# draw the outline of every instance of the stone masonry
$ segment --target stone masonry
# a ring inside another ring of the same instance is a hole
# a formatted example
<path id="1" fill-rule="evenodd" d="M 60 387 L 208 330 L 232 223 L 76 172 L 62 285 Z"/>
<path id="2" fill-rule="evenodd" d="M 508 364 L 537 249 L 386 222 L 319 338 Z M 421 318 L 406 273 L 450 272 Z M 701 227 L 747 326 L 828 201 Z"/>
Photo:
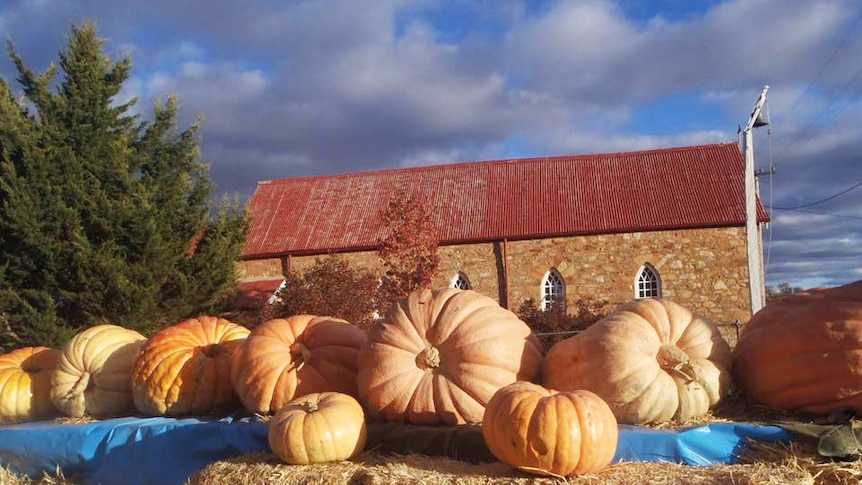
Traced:
<path id="1" fill-rule="evenodd" d="M 514 311 L 527 298 L 541 299 L 541 282 L 549 268 L 556 268 L 564 279 L 567 305 L 571 306 L 580 298 L 608 301 L 609 309 L 634 298 L 636 274 L 643 264 L 650 263 L 658 272 L 661 280 L 662 296 L 713 319 L 716 323 L 729 324 L 737 320 L 744 322 L 750 318 L 745 227 L 729 227 L 565 237 L 440 246 L 439 253 L 441 257 L 440 273 L 435 286 L 448 286 L 459 270 L 467 276 L 474 290 L 490 296 Z M 301 271 L 322 256 L 293 256 L 273 259 L 242 261 L 239 272 L 241 279 L 277 278 L 290 269 Z M 373 251 L 340 254 L 351 264 L 381 273 L 381 262 Z"/>

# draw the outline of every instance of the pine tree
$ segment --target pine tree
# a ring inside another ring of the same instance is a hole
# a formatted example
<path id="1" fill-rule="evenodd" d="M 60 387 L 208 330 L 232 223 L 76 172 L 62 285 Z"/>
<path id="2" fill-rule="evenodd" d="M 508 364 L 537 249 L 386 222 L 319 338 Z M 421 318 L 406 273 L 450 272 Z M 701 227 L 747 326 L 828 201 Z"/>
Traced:
<path id="1" fill-rule="evenodd" d="M 234 291 L 235 267 L 248 227 L 248 215 L 238 202 L 223 201 L 216 207 L 208 200 L 213 189 L 205 164 L 199 160 L 198 122 L 181 131 L 176 125 L 177 99 L 172 97 L 163 105 L 156 103 L 151 121 L 142 121 L 130 111 L 136 100 L 118 104 L 117 97 L 131 70 L 128 56 L 114 63 L 105 54 L 94 24 L 75 25 L 58 63 L 62 76 L 56 81 L 57 65 L 38 75 L 28 68 L 9 42 L 9 53 L 18 70 L 22 95 L 16 98 L 6 80 L 0 78 L 0 248 L 0 309 L 8 321 L 7 341 L 58 345 L 80 328 L 108 321 L 146 332 L 189 315 L 213 309 Z"/>

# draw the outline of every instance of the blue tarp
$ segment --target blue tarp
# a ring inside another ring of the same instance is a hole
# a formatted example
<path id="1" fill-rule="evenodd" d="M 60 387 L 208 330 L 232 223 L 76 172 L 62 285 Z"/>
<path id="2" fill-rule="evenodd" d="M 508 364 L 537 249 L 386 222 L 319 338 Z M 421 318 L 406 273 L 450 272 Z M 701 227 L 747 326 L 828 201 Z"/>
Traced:
<path id="1" fill-rule="evenodd" d="M 60 424 L 50 421 L 0 426 L 0 464 L 18 473 L 37 478 L 44 472 L 53 473 L 58 466 L 67 477 L 85 485 L 180 485 L 193 473 L 216 461 L 252 452 L 268 451 L 266 424 L 254 419 L 139 418 L 127 417 L 80 424 Z M 793 436 L 781 427 L 746 423 L 721 422 L 672 431 L 621 425 L 615 461 L 665 461 L 698 465 L 735 462 L 747 439 L 769 442 L 793 440 Z"/>

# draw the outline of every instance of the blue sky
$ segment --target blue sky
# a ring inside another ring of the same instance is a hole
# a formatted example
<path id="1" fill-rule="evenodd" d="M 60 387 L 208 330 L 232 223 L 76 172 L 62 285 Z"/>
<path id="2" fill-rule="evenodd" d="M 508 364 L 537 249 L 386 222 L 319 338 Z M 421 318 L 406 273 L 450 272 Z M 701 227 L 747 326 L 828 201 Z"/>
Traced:
<path id="1" fill-rule="evenodd" d="M 381 0 L 365 2 L 353 0 L 281 1 L 277 0 L 4 0 L 0 5 L 0 35 L 13 41 L 29 66 L 40 71 L 58 56 L 73 23 L 95 21 L 111 55 L 130 54 L 134 68 L 121 96 L 140 98 L 136 108 L 147 117 L 155 101 L 178 94 L 182 126 L 203 117 L 201 149 L 219 191 L 249 197 L 260 179 L 472 160 L 553 154 L 606 152 L 734 141 L 764 84 L 770 85 L 767 107 L 771 124 L 754 132 L 757 168 L 776 167 L 773 177 L 760 177 L 761 195 L 773 218 L 764 234 L 768 285 L 783 282 L 805 287 L 862 280 L 862 129 L 862 3 L 857 0 L 540 0 Z M 15 71 L 6 56 L 0 57 L 0 75 L 14 84 Z"/>

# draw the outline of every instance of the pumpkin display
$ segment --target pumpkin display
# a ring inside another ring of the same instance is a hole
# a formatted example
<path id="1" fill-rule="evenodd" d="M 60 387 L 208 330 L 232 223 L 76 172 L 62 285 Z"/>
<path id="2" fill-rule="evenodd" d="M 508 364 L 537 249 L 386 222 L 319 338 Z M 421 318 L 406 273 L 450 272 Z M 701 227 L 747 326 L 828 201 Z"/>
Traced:
<path id="1" fill-rule="evenodd" d="M 743 329 L 734 351 L 734 380 L 755 400 L 771 407 L 822 414 L 849 409 L 862 413 L 862 280 L 838 287 L 810 289 L 771 301 L 753 316 Z"/>
<path id="2" fill-rule="evenodd" d="M 703 415 L 731 391 L 732 350 L 712 322 L 669 300 L 648 298 L 635 300 L 623 305 L 582 332 L 554 344 L 545 357 L 542 372 L 545 386 L 561 391 L 584 389 L 594 392 L 607 402 L 621 423 L 632 424 L 660 423 L 672 420 L 683 421 Z"/>
<path id="3" fill-rule="evenodd" d="M 130 378 L 131 370 L 140 349 L 146 341 L 146 337 L 133 330 L 111 324 L 101 324 L 82 330 L 72 337 L 63 348 L 58 360 L 57 366 L 52 376 L 51 399 L 55 406 L 66 416 L 79 418 L 86 415 L 98 418 L 121 416 L 133 411 Z"/>
<path id="4" fill-rule="evenodd" d="M 232 410 L 238 407 L 239 402 L 231 384 L 231 366 L 239 347 L 249 334 L 249 329 L 224 319 L 211 316 L 202 316 L 187 319 L 164 328 L 153 335 L 142 349 L 132 371 L 132 393 L 135 406 L 139 412 L 148 415 L 182 416 L 195 415 L 212 415 Z"/>
<path id="5" fill-rule="evenodd" d="M 481 422 L 486 404 L 493 394 L 502 387 L 518 380 L 532 380 L 539 372 L 542 359 L 539 342 L 528 326 L 513 313 L 503 308 L 494 300 L 475 291 L 448 288 L 438 290 L 420 289 L 394 304 L 384 319 L 371 330 L 368 346 L 360 353 L 357 383 L 359 393 L 372 417 L 418 424 L 457 424 Z"/>
<path id="6" fill-rule="evenodd" d="M 352 458 L 363 450 L 366 440 L 366 430 L 365 417 L 362 407 L 354 397 L 343 393 L 331 392 L 309 394 L 289 402 L 277 412 L 269 423 L 268 434 L 268 443 L 274 454 L 288 464 L 307 464 L 346 460 Z"/>
<path id="7" fill-rule="evenodd" d="M 520 381 L 503 387 L 493 396 L 487 405 L 483 420 L 482 431 L 485 442 L 490 450 L 497 459 L 524 471 L 542 475 L 573 476 L 599 471 L 610 463 L 615 455 L 618 439 L 618 427 L 616 419 L 608 404 L 591 391 L 579 390 L 558 392 L 533 383 Z"/>
<path id="8" fill-rule="evenodd" d="M 295 397 L 324 391 L 341 392 L 356 396 L 357 357 L 361 348 L 367 344 L 367 336 L 363 330 L 347 321 L 331 317 L 308 315 L 296 315 L 283 319 L 279 318 L 270 320 L 253 329 L 237 355 L 232 375 L 233 386 L 244 406 L 247 410 L 261 414 L 273 414 Z"/>
<path id="9" fill-rule="evenodd" d="M 59 350 L 41 346 L 18 348 L 0 356 L 0 422 L 9 422 L 45 418 L 55 415 L 57 411 L 51 400 L 51 378 L 57 364 Z"/>

